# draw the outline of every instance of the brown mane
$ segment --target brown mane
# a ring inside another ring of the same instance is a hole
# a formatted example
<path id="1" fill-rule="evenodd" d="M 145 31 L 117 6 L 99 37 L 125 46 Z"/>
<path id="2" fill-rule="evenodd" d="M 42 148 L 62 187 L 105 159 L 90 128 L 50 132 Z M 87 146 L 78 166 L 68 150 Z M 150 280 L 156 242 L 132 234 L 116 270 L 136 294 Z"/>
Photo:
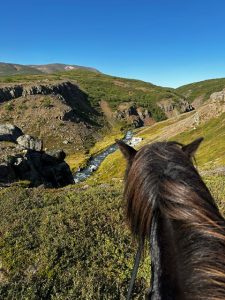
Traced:
<path id="1" fill-rule="evenodd" d="M 192 160 L 193 155 L 203 139 L 198 139 L 189 145 L 185 146 L 175 142 L 160 142 L 145 146 L 137 152 L 132 148 L 119 141 L 118 144 L 123 153 L 128 160 L 128 166 L 126 175 L 124 195 L 126 200 L 126 214 L 132 233 L 144 239 L 149 237 L 151 242 L 152 265 L 160 265 L 159 272 L 152 277 L 157 278 L 156 291 L 152 292 L 149 299 L 186 299 L 190 300 L 201 299 L 206 299 L 220 300 L 225 299 L 225 222 L 219 211 L 213 198 L 194 166 Z M 157 229 L 153 230 L 155 222 Z M 159 252 L 155 251 L 157 245 Z"/>

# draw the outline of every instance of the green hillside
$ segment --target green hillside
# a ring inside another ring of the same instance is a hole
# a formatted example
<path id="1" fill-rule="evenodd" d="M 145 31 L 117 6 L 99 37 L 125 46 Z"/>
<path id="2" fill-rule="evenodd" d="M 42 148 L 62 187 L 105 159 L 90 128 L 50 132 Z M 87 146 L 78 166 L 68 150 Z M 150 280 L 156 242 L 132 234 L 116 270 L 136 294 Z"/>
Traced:
<path id="1" fill-rule="evenodd" d="M 94 299 L 125 299 L 127 288 L 133 265 L 133 261 L 137 245 L 132 239 L 123 218 L 122 191 L 121 185 L 117 186 L 106 185 L 104 188 L 100 186 L 86 190 L 75 187 L 68 189 L 51 191 L 39 189 L 25 189 L 15 186 L 8 189 L 0 190 L 0 213 L 6 216 L 0 220 L 2 238 L 0 245 L 1 268 L 0 279 L 0 299 L 66 299 L 70 300 L 77 299 L 89 300 Z M 150 264 L 148 256 L 145 261 L 141 264 L 135 289 L 136 294 L 143 297 L 146 286 L 150 276 L 149 272 Z"/>
<path id="2" fill-rule="evenodd" d="M 121 152 L 117 151 L 107 157 L 96 172 L 84 182 L 77 185 L 73 185 L 60 189 L 47 189 L 41 188 L 27 189 L 27 182 L 16 183 L 7 188 L 0 188 L 0 212 L 3 217 L 0 220 L 1 235 L 0 246 L 0 299 L 15 300 L 25 299 L 82 300 L 125 300 L 137 245 L 136 241 L 132 237 L 124 219 L 123 186 L 123 181 L 126 164 Z M 211 103 L 206 103 L 196 110 L 141 128 L 133 130 L 136 135 L 143 138 L 142 142 L 137 145 L 137 149 L 154 141 L 173 140 L 186 144 L 201 136 L 205 138 L 196 155 L 197 166 L 207 185 L 213 194 L 223 214 L 225 215 L 225 183 L 224 179 L 225 161 L 225 106 L 223 101 Z M 141 81 L 124 79 L 84 70 L 76 70 L 66 72 L 44 75 L 18 75 L 10 77 L 0 77 L 3 86 L 9 83 L 23 83 L 30 84 L 46 82 L 50 83 L 68 80 L 79 85 L 82 90 L 87 94 L 88 99 L 95 108 L 99 109 L 99 100 L 107 100 L 112 110 L 116 109 L 120 102 L 132 101 L 144 106 L 153 108 L 160 99 L 172 99 L 179 104 L 179 92 L 159 87 Z M 149 245 L 146 245 L 146 251 L 139 270 L 135 286 L 133 299 L 143 299 L 150 282 L 150 270 Z M 94 154 L 114 142 L 115 137 L 121 137 L 122 133 L 115 127 L 103 139 L 89 149 L 89 154 Z M 87 153 L 79 151 L 68 158 L 68 163 L 75 168 L 86 160 Z M 213 92 L 223 89 L 222 85 L 212 85 Z M 42 111 L 50 113 L 52 108 L 44 107 Z M 205 89 L 210 95 L 211 91 L 206 83 Z M 160 114 L 155 114 L 156 119 L 161 120 Z M 193 84 L 196 88 L 196 94 L 202 92 Z M 196 123 L 196 113 L 199 117 L 199 123 Z M 23 111 L 24 116 L 27 109 Z M 38 100 L 34 98 L 37 104 Z"/>
<path id="3" fill-rule="evenodd" d="M 41 81 L 46 82 L 53 82 L 61 80 L 69 80 L 77 83 L 82 90 L 87 93 L 89 101 L 96 107 L 99 107 L 99 102 L 103 100 L 107 101 L 111 107 L 114 111 L 121 102 L 133 102 L 151 111 L 153 118 L 158 121 L 161 120 L 166 119 L 166 116 L 162 109 L 156 105 L 157 102 L 162 101 L 169 101 L 174 104 L 178 111 L 180 111 L 180 101 L 184 99 L 184 97 L 180 95 L 172 89 L 160 87 L 155 85 L 138 80 L 126 79 L 107 75 L 86 70 L 71 70 L 73 71 L 60 72 L 52 74 L 38 75 L 21 75 L 0 77 L 0 83 L 4 84 L 11 83 L 32 83 L 36 82 L 40 83 Z"/>
<path id="4" fill-rule="evenodd" d="M 0 189 L 0 213 L 5 217 L 0 220 L 1 231 L 0 254 L 1 259 L 0 288 L 0 298 L 9 300 L 14 299 L 65 299 L 96 300 L 125 299 L 137 245 L 131 236 L 124 219 L 123 206 L 123 185 L 122 181 L 126 163 L 120 152 L 116 151 L 106 159 L 96 173 L 85 182 L 80 184 L 56 190 L 34 189 L 25 189 L 22 182 L 5 189 Z M 137 148 L 156 140 L 176 140 L 180 142 L 187 143 L 200 136 L 205 138 L 197 154 L 196 158 L 198 167 L 204 175 L 204 180 L 213 194 L 221 210 L 225 215 L 225 186 L 224 175 L 210 172 L 225 165 L 224 143 L 225 139 L 225 114 L 206 120 L 196 128 L 191 127 L 195 112 L 191 112 L 135 131 L 138 136 L 143 137 L 143 141 Z M 138 273 L 133 299 L 143 299 L 150 282 L 150 260 L 148 254 L 148 246 L 146 246 L 146 254 Z"/>
<path id="5" fill-rule="evenodd" d="M 199 97 L 201 97 L 202 102 L 208 100 L 210 95 L 215 92 L 219 92 L 225 88 L 225 78 L 221 78 L 219 79 L 214 79 L 202 81 L 185 85 L 180 87 L 176 89 L 177 92 L 187 98 L 190 102 L 191 103 Z"/>
<path id="6" fill-rule="evenodd" d="M 147 144 L 157 141 L 174 140 L 184 144 L 186 144 L 199 137 L 204 137 L 204 141 L 202 143 L 200 148 L 197 153 L 196 158 L 198 168 L 204 173 L 212 173 L 209 171 L 216 171 L 219 167 L 225 168 L 225 113 L 222 113 L 219 117 L 214 117 L 194 128 L 193 128 L 192 123 L 195 112 L 191 112 L 162 122 L 156 123 L 155 125 L 136 130 L 136 135 L 143 138 L 143 140 L 137 147 L 137 149 Z M 97 183 L 111 182 L 112 178 L 115 180 L 119 180 L 123 179 L 126 163 L 120 151 L 118 150 L 109 157 L 105 159 L 100 168 L 96 171 L 94 175 L 87 180 L 89 184 L 94 185 Z"/>
<path id="7" fill-rule="evenodd" d="M 0 62 L 0 76 L 10 76 L 20 74 L 30 74 L 28 75 L 37 74 L 41 74 L 43 73 L 39 70 L 31 67 L 18 64 L 16 64 L 4 63 Z"/>

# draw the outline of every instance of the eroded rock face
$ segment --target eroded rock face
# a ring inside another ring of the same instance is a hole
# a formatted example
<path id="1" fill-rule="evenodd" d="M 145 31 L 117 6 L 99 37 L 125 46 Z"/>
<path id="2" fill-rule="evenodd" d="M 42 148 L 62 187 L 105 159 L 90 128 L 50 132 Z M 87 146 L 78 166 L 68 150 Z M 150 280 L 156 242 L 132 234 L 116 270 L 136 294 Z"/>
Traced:
<path id="1" fill-rule="evenodd" d="M 23 86 L 21 85 L 13 85 L 15 86 L 5 87 L 0 88 L 0 103 L 6 101 L 17 98 L 22 96 L 23 92 Z"/>
<path id="2" fill-rule="evenodd" d="M 225 89 L 221 90 L 223 91 L 212 93 L 210 96 L 210 100 L 217 101 L 225 101 Z"/>
<path id="3" fill-rule="evenodd" d="M 114 118 L 118 119 L 119 120 L 123 120 L 129 123 L 134 125 L 135 128 L 141 127 L 144 125 L 149 125 L 154 123 L 154 121 L 152 117 L 151 118 L 151 114 L 148 110 L 141 107 L 137 107 L 137 106 L 131 103 L 124 103 L 120 105 L 114 114 Z"/>
<path id="4" fill-rule="evenodd" d="M 25 110 L 24 111 L 30 119 L 33 116 L 28 114 L 36 111 L 39 109 L 45 109 L 44 115 L 40 118 L 41 120 L 45 119 L 47 114 L 46 111 L 49 110 L 48 115 L 53 119 L 55 113 L 57 121 L 54 119 L 52 124 L 61 120 L 68 123 L 70 125 L 78 124 L 81 129 L 80 133 L 77 135 L 83 135 L 87 131 L 93 130 L 97 127 L 101 127 L 103 125 L 98 123 L 101 118 L 102 121 L 101 115 L 92 105 L 87 94 L 78 87 L 74 82 L 66 81 L 59 81 L 53 84 L 46 82 L 39 83 L 39 82 L 30 84 L 12 85 L 4 86 L 0 84 L 0 104 L 9 101 L 16 99 L 13 103 L 14 108 L 9 113 L 10 117 L 17 123 L 16 119 L 23 120 L 23 116 L 19 114 L 21 109 Z M 34 127 L 38 123 L 37 116 L 35 113 L 34 118 L 31 123 Z M 1 113 L 5 118 L 5 113 L 4 109 Z M 37 98 L 37 106 L 33 100 Z M 47 122 L 49 130 L 50 124 Z M 38 100 L 42 98 L 43 97 L 42 101 Z M 27 105 L 23 104 L 27 102 Z M 19 125 L 23 127 L 23 124 Z M 62 132 L 62 127 L 60 131 Z"/>
<path id="5" fill-rule="evenodd" d="M 11 124 L 0 124 L 0 141 L 7 141 L 16 142 L 17 138 L 24 134 L 23 133 L 21 129 L 16 126 L 15 126 Z"/>
<path id="6" fill-rule="evenodd" d="M 170 99 L 164 99 L 166 100 L 162 100 L 156 104 L 165 112 L 165 113 L 168 118 L 172 117 L 178 114 L 188 112 L 194 110 L 194 108 L 188 101 L 184 99 L 180 99 L 179 101 L 175 102 Z"/>
<path id="7" fill-rule="evenodd" d="M 42 140 L 35 138 L 29 135 L 22 135 L 18 137 L 16 141 L 22 148 L 27 149 L 39 151 L 41 151 L 43 147 L 43 143 Z"/>
<path id="8" fill-rule="evenodd" d="M 26 84 L 22 85 L 12 85 L 0 87 L 0 103 L 13 99 L 21 97 L 25 97 L 31 95 L 57 95 L 62 96 L 62 100 L 64 99 L 73 106 L 74 102 L 78 99 L 83 100 L 79 102 L 80 108 L 84 108 L 91 111 L 92 109 L 85 99 L 86 95 L 81 91 L 77 85 L 68 81 L 64 81 L 53 84 L 38 84 L 30 85 Z"/>

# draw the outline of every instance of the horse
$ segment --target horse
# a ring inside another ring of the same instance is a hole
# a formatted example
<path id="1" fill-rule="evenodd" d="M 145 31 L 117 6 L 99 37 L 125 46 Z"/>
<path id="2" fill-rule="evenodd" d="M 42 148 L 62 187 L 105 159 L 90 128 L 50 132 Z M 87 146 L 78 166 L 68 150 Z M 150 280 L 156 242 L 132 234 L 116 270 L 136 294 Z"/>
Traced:
<path id="1" fill-rule="evenodd" d="M 194 165 L 194 155 L 204 138 L 199 138 L 187 145 L 173 141 L 165 142 L 157 142 L 144 146 L 138 151 L 121 141 L 116 141 L 127 162 L 127 167 L 125 175 L 125 185 L 124 192 L 126 217 L 132 233 L 142 241 L 150 239 L 151 267 L 151 276 L 150 289 L 145 299 L 156 300 L 225 300 L 225 221 L 218 208 L 214 199 Z"/>

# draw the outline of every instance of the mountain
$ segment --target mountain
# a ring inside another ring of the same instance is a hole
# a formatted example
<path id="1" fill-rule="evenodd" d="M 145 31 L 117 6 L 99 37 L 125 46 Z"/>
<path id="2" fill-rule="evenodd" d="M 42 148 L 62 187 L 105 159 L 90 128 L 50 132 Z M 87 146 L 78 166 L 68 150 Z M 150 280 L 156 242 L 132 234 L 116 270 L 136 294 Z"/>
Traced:
<path id="1" fill-rule="evenodd" d="M 25 65 L 9 63 L 0 62 L 0 76 L 23 75 L 21 74 L 39 74 L 48 73 L 46 74 L 62 71 L 67 71 L 80 69 L 81 70 L 88 70 L 94 72 L 99 72 L 99 71 L 93 68 L 74 65 L 69 65 L 57 63 L 52 64 L 38 65 Z"/>
<path id="2" fill-rule="evenodd" d="M 83 70 L 88 70 L 90 71 L 99 73 L 99 71 L 98 70 L 94 68 L 81 66 L 75 65 L 70 65 L 58 63 L 53 63 L 53 64 L 35 65 L 29 65 L 29 67 L 31 67 L 40 71 L 44 73 L 53 73 L 61 71 L 67 71 L 81 69 L 79 70 L 85 69 Z"/>
<path id="3" fill-rule="evenodd" d="M 0 76 L 8 76 L 22 74 L 42 74 L 42 72 L 40 70 L 32 68 L 33 67 L 23 65 L 10 63 L 6 63 L 0 62 Z"/>

